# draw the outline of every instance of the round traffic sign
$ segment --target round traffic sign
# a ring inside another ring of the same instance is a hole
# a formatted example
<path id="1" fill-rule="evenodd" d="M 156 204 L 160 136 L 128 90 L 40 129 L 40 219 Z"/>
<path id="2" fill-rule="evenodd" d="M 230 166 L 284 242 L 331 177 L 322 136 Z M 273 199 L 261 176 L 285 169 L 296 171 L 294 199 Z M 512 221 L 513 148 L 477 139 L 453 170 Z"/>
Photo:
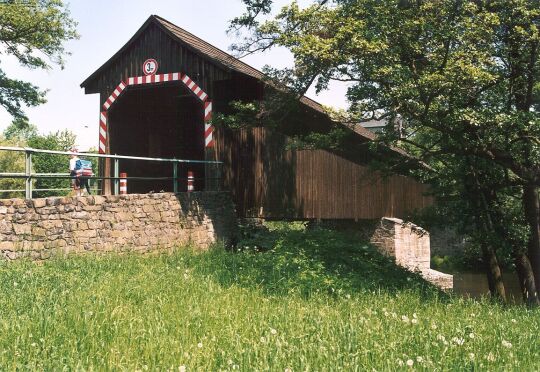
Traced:
<path id="1" fill-rule="evenodd" d="M 157 72 L 158 68 L 158 64 L 156 60 L 154 59 L 147 59 L 143 64 L 143 71 L 145 75 L 153 75 Z"/>

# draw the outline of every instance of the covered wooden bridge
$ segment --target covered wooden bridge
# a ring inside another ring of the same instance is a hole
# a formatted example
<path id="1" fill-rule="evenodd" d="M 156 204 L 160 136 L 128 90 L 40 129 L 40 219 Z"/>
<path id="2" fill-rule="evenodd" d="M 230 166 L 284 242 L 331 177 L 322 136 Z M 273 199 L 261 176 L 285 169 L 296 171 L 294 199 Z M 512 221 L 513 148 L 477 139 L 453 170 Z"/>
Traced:
<path id="1" fill-rule="evenodd" d="M 239 217 L 314 219 L 368 219 L 384 217 L 402 217 L 431 203 L 425 186 L 411 178 L 396 174 L 385 177 L 367 167 L 370 161 L 379 156 L 406 156 L 397 150 L 384 149 L 377 155 L 362 149 L 374 138 L 370 132 L 358 126 L 348 130 L 347 145 L 348 151 L 294 150 L 287 146 L 290 136 L 316 131 L 325 132 L 334 124 L 319 104 L 305 97 L 301 98 L 296 112 L 290 115 L 275 129 L 259 127 L 238 130 L 214 129 L 211 125 L 212 113 L 228 113 L 230 101 L 260 101 L 269 90 L 264 74 L 157 15 L 151 16 L 124 46 L 81 84 L 87 94 L 100 94 L 100 153 L 171 158 L 219 160 L 224 162 L 223 181 L 225 188 L 231 191 Z M 147 167 L 126 163 L 121 166 L 130 175 L 163 175 L 171 170 L 155 166 Z M 152 190 L 172 191 L 171 183 L 159 185 L 138 182 L 130 186 L 130 192 L 145 192 Z M 202 166 L 191 169 L 201 178 L 206 170 Z M 110 163 L 101 169 L 110 176 Z M 198 188 L 205 186 L 199 181 Z"/>

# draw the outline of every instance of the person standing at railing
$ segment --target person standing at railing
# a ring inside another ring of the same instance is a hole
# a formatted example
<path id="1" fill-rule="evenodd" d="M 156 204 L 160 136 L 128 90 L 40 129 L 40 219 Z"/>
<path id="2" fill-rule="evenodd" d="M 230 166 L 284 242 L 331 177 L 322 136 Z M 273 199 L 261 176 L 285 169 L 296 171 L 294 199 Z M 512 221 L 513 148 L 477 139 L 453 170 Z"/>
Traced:
<path id="1" fill-rule="evenodd" d="M 86 188 L 87 195 L 91 194 L 90 190 L 89 181 L 89 177 L 93 177 L 92 164 L 89 160 L 77 159 L 75 167 L 75 171 L 79 181 L 79 186 L 81 193 L 81 195 L 84 194 Z"/>
<path id="2" fill-rule="evenodd" d="M 72 153 L 70 157 L 69 165 L 70 175 L 72 182 L 72 187 L 75 192 L 75 196 L 82 196 L 86 190 L 88 194 L 92 193 L 90 191 L 89 181 L 87 177 L 93 176 L 91 162 L 79 159 L 78 152 L 77 148 L 72 148 L 71 151 Z"/>
<path id="3" fill-rule="evenodd" d="M 71 180 L 71 184 L 75 194 L 75 196 L 81 196 L 80 178 L 77 175 L 76 167 L 77 165 L 77 161 L 80 160 L 78 156 L 78 150 L 75 148 L 73 148 L 69 151 L 73 153 L 70 156 L 69 164 L 69 168 Z"/>

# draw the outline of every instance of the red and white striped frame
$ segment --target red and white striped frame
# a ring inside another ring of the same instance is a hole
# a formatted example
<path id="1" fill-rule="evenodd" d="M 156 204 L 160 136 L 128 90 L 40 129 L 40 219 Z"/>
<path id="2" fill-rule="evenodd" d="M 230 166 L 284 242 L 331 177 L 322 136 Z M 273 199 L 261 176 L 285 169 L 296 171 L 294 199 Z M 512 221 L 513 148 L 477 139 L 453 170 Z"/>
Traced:
<path id="1" fill-rule="evenodd" d="M 136 85 L 175 81 L 180 81 L 204 104 L 204 132 L 205 148 L 210 148 L 214 146 L 213 133 L 213 126 L 209 123 L 212 117 L 212 103 L 207 94 L 187 75 L 179 73 L 168 73 L 164 74 L 159 74 L 144 76 L 132 77 L 128 78 L 127 82 L 121 82 L 107 99 L 103 105 L 103 110 L 100 115 L 99 146 L 99 153 L 105 154 L 107 149 L 107 111 L 113 104 L 127 87 Z"/>

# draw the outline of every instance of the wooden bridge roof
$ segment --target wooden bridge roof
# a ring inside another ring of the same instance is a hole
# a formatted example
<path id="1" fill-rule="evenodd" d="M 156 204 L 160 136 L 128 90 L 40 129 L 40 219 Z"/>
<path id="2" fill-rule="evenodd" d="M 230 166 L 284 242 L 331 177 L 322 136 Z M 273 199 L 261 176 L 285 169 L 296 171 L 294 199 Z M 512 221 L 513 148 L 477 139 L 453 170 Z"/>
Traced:
<path id="1" fill-rule="evenodd" d="M 171 37 L 182 45 L 222 68 L 229 71 L 234 71 L 254 78 L 261 81 L 268 79 L 265 74 L 231 55 L 161 17 L 156 15 L 151 15 L 147 20 L 124 46 L 120 49 L 108 60 L 80 84 L 81 88 L 86 88 L 92 81 L 96 79 L 126 51 L 152 23 L 156 25 Z M 321 104 L 305 96 L 300 98 L 300 102 L 312 109 L 318 112 L 326 115 L 326 111 Z M 356 133 L 368 140 L 372 140 L 376 137 L 373 133 L 357 124 L 353 129 Z"/>

